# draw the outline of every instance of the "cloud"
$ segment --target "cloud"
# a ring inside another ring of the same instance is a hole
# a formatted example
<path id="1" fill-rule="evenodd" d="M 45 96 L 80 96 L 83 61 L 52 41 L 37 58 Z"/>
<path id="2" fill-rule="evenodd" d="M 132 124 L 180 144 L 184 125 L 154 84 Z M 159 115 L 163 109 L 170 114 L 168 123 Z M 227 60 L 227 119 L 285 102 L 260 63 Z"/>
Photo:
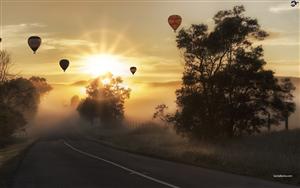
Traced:
<path id="1" fill-rule="evenodd" d="M 27 45 L 27 38 L 31 35 L 35 35 L 37 34 L 36 31 L 40 31 L 47 26 L 41 23 L 19 23 L 21 24 L 7 25 L 2 26 L 2 42 L 5 48 L 6 47 L 14 47 L 23 45 Z M 42 36 L 47 36 L 47 33 L 41 32 L 39 32 L 39 35 Z"/>
<path id="2" fill-rule="evenodd" d="M 284 34 L 280 31 L 268 31 L 268 35 L 269 34 L 267 38 L 266 37 L 267 41 L 269 39 L 273 39 L 277 38 L 282 37 L 282 34 Z"/>
<path id="3" fill-rule="evenodd" d="M 275 5 L 270 7 L 269 10 L 270 12 L 275 13 L 280 13 L 284 12 L 300 10 L 300 6 L 298 5 L 294 6 L 296 7 L 291 7 L 291 6 L 287 1 L 287 3 Z"/>
<path id="4" fill-rule="evenodd" d="M 254 45 L 258 45 L 273 46 L 299 46 L 300 44 L 299 40 L 300 32 L 298 31 L 288 31 L 290 32 L 285 31 L 275 30 L 270 30 L 272 31 L 268 31 L 269 35 L 265 40 L 259 40 L 253 39 L 254 41 Z"/>
<path id="5" fill-rule="evenodd" d="M 4 25 L 3 28 L 3 32 L 7 32 L 8 34 L 11 33 L 18 33 L 22 31 L 28 31 L 35 28 L 41 28 L 46 27 L 46 25 L 39 23 L 23 23 L 19 24 L 9 25 Z"/>
<path id="6" fill-rule="evenodd" d="M 73 86 L 87 86 L 90 82 L 91 81 L 84 80 L 81 80 L 74 82 L 70 85 Z"/>
<path id="7" fill-rule="evenodd" d="M 48 32 L 44 32 L 44 30 L 47 26 L 47 25 L 40 23 L 19 23 L 21 24 L 9 25 L 4 25 L 3 28 L 3 41 L 6 47 L 14 47 L 26 44 L 27 46 L 27 38 L 32 35 L 39 35 L 42 39 L 43 49 L 47 50 L 58 49 L 63 49 L 67 47 L 72 47 L 85 46 L 92 47 L 97 44 L 86 40 L 75 39 L 55 36 L 55 33 Z"/>
<path id="8" fill-rule="evenodd" d="M 2 28 L 2 30 L 4 37 L 9 37 L 7 38 L 14 36 L 12 37 L 17 37 L 24 36 L 24 33 L 27 33 L 31 31 L 46 27 L 46 25 L 39 23 L 20 23 L 22 24 L 8 25 L 4 25 Z"/>
<path id="9" fill-rule="evenodd" d="M 300 44 L 300 42 L 298 41 L 290 40 L 286 40 L 282 39 L 284 40 L 268 40 L 256 42 L 253 44 L 257 45 L 272 46 L 299 46 Z"/>
<path id="10" fill-rule="evenodd" d="M 300 71 L 299 73 L 300 67 L 300 66 L 299 62 L 292 62 L 288 60 L 280 59 L 282 60 L 270 61 L 271 62 L 267 63 L 266 68 L 270 69 L 274 71 L 276 76 L 283 76 L 296 77 L 300 77 Z"/>
<path id="11" fill-rule="evenodd" d="M 73 39 L 67 39 L 61 38 L 59 39 L 51 37 L 52 38 L 48 37 L 43 40 L 43 48 L 46 49 L 63 49 L 67 47 L 87 46 L 91 46 L 96 45 L 93 43 L 85 40 Z"/>
<path id="12" fill-rule="evenodd" d="M 181 81 L 170 81 L 166 82 L 151 82 L 147 83 L 148 86 L 153 87 L 179 87 L 181 83 Z"/>
<path id="13" fill-rule="evenodd" d="M 295 40 L 287 38 L 280 38 L 276 39 L 273 39 L 261 41 L 254 42 L 254 45 L 258 45 L 271 46 L 294 46 L 296 47 L 300 45 L 300 42 L 297 40 Z"/>

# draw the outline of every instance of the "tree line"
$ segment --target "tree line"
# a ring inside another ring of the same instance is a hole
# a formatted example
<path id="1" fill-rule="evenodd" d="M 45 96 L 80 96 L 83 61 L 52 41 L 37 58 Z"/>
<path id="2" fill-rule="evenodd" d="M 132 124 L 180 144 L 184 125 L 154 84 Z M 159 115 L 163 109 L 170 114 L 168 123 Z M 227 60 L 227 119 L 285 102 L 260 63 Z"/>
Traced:
<path id="1" fill-rule="evenodd" d="M 10 69 L 13 64 L 10 56 L 7 51 L 0 51 L 0 116 L 0 146 L 5 144 L 5 140 L 11 137 L 16 130 L 21 129 L 26 125 L 26 123 L 36 115 L 41 96 L 52 89 L 52 88 L 47 82 L 45 78 L 38 77 L 34 76 L 28 79 L 20 77 L 11 73 Z"/>
<path id="2" fill-rule="evenodd" d="M 211 30 L 204 24 L 193 24 L 188 28 L 181 29 L 176 36 L 177 47 L 183 54 L 185 63 L 181 87 L 176 92 L 176 98 L 177 108 L 175 113 L 166 113 L 167 106 L 163 104 L 157 106 L 153 116 L 173 125 L 178 133 L 193 138 L 210 139 L 239 137 L 245 134 L 252 134 L 259 133 L 264 126 L 270 129 L 271 125 L 278 125 L 283 120 L 288 130 L 288 118 L 296 110 L 292 92 L 296 89 L 288 78 L 279 79 L 275 77 L 274 72 L 265 68 L 264 51 L 262 45 L 254 45 L 254 42 L 263 40 L 269 36 L 268 32 L 264 31 L 256 19 L 244 15 L 245 10 L 243 6 L 236 6 L 229 10 L 222 10 L 216 13 L 213 18 L 215 25 Z M 109 75 L 110 83 L 101 83 L 102 77 L 97 78 L 87 86 L 88 97 L 82 100 L 77 108 L 81 116 L 93 123 L 96 118 L 104 124 L 115 120 L 120 121 L 124 116 L 124 101 L 129 98 L 130 90 L 121 86 L 122 78 Z"/>

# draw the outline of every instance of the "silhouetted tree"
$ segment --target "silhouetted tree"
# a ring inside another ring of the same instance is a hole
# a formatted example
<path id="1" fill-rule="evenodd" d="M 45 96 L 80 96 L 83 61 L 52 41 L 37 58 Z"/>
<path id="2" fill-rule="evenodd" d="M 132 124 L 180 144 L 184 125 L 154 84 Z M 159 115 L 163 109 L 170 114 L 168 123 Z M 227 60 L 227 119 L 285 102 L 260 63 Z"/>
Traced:
<path id="1" fill-rule="evenodd" d="M 286 78 L 282 79 L 277 87 L 277 90 L 274 92 L 273 97 L 273 109 L 277 110 L 278 111 L 274 114 L 278 117 L 276 118 L 285 122 L 285 129 L 288 130 L 289 128 L 288 123 L 288 119 L 291 114 L 295 111 L 296 107 L 296 106 L 293 100 L 293 96 L 291 92 L 291 91 L 295 90 L 295 86 L 292 83 L 289 78 Z"/>
<path id="2" fill-rule="evenodd" d="M 213 30 L 209 31 L 207 25 L 202 24 L 194 25 L 187 29 L 182 29 L 177 36 L 177 45 L 184 53 L 185 65 L 182 80 L 182 88 L 176 91 L 178 108 L 176 113 L 168 118 L 168 121 L 174 122 L 176 130 L 181 133 L 202 138 L 216 138 L 222 136 L 228 137 L 239 136 L 245 132 L 251 134 L 255 132 L 259 132 L 261 126 L 267 126 L 268 114 L 274 124 L 283 119 L 283 117 L 287 117 L 295 110 L 291 92 L 293 89 L 292 83 L 286 81 L 279 83 L 275 77 L 273 71 L 264 69 L 265 62 L 263 58 L 263 50 L 261 46 L 254 47 L 252 44 L 253 40 L 262 40 L 269 35 L 265 31 L 261 30 L 257 20 L 246 16 L 242 13 L 245 11 L 243 6 L 236 6 L 231 10 L 219 11 L 214 17 L 215 26 Z"/>
<path id="3" fill-rule="evenodd" d="M 124 118 L 124 104 L 125 100 L 129 98 L 130 90 L 122 86 L 122 81 L 121 77 L 114 77 L 110 73 L 102 77 L 99 77 L 92 81 L 87 87 L 87 91 L 88 97 L 81 101 L 77 109 L 82 117 L 92 122 L 97 118 L 103 123 L 108 124 L 113 122 L 120 121 Z"/>
<path id="4" fill-rule="evenodd" d="M 164 122 L 167 122 L 169 119 L 170 118 L 168 114 L 166 114 L 165 110 L 169 109 L 168 108 L 168 106 L 164 104 L 160 104 L 155 107 L 155 111 L 153 115 L 153 119 L 158 119 Z"/>
<path id="5" fill-rule="evenodd" d="M 5 139 L 9 137 L 13 134 L 15 130 L 25 126 L 26 122 L 21 113 L 16 111 L 10 107 L 2 104 L 0 104 L 0 110 L 1 108 L 0 115 L 0 148 L 1 146 L 1 139 Z"/>
<path id="6" fill-rule="evenodd" d="M 45 78 L 36 76 L 31 76 L 33 77 L 29 78 L 29 81 L 31 81 L 35 88 L 36 88 L 40 95 L 42 95 L 52 90 L 53 89 L 51 85 L 47 83 L 47 80 Z"/>
<path id="7" fill-rule="evenodd" d="M 51 90 L 51 86 L 46 82 L 46 79 L 39 77 L 32 77 L 28 80 L 23 78 L 16 78 L 9 70 L 12 64 L 10 57 L 8 52 L 4 51 L 0 51 L 0 115 L 0 138 L 8 137 L 12 135 L 15 130 L 22 127 L 26 125 L 26 120 L 33 118 L 37 111 L 38 105 L 40 101 L 40 95 Z"/>
<path id="8" fill-rule="evenodd" d="M 78 112 L 79 112 L 80 116 L 87 120 L 93 125 L 93 123 L 94 119 L 100 116 L 99 110 L 98 108 L 100 104 L 98 104 L 98 100 L 93 99 L 88 97 L 88 98 L 82 100 L 79 104 L 77 108 Z"/>
<path id="9" fill-rule="evenodd" d="M 3 50 L 0 50 L 0 84 L 5 82 L 14 77 L 15 76 L 10 73 L 9 74 L 9 70 L 12 65 L 12 61 L 10 60 L 10 56 L 8 52 Z"/>
<path id="10" fill-rule="evenodd" d="M 24 115 L 25 118 L 28 119 L 33 117 L 37 111 L 38 105 L 40 101 L 40 98 L 39 94 L 37 90 L 32 83 L 32 82 L 26 79 L 22 78 L 18 78 L 6 82 L 0 86 L 0 100 L 2 104 L 7 106 Z"/>

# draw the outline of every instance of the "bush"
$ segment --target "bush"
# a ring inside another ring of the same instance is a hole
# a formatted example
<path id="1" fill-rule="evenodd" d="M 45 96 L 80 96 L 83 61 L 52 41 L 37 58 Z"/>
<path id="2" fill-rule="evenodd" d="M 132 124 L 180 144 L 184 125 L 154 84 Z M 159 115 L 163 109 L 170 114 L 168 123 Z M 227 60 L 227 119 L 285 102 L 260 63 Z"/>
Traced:
<path id="1" fill-rule="evenodd" d="M 1 108 L 0 115 L 0 123 L 1 121 L 0 128 L 0 138 L 8 138 L 13 134 L 15 130 L 24 126 L 25 126 L 26 122 L 23 116 L 20 112 L 14 110 L 8 106 L 2 105 L 0 105 L 0 110 Z"/>

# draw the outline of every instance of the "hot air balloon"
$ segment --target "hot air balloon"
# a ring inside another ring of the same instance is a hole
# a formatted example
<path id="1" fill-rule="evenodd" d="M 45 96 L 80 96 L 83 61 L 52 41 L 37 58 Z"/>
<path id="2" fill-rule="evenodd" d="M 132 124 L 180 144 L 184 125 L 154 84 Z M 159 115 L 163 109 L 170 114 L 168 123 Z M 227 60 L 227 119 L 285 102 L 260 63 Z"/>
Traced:
<path id="1" fill-rule="evenodd" d="M 295 1 L 297 0 L 292 0 L 291 2 L 291 6 L 294 7 L 300 2 Z"/>
<path id="2" fill-rule="evenodd" d="M 2 42 L 2 38 L 0 38 L 0 42 Z"/>
<path id="3" fill-rule="evenodd" d="M 133 75 L 134 75 L 137 69 L 136 67 L 130 67 L 130 70 Z"/>
<path id="4" fill-rule="evenodd" d="M 177 15 L 171 15 L 170 17 L 169 15 L 168 22 L 169 24 L 173 29 L 175 33 L 177 29 L 180 25 L 182 21 L 182 20 L 181 16 Z"/>
<path id="5" fill-rule="evenodd" d="M 60 67 L 63 69 L 64 73 L 65 71 L 68 67 L 69 65 L 69 61 L 67 59 L 63 59 L 62 60 L 61 59 L 59 63 Z"/>
<path id="6" fill-rule="evenodd" d="M 38 36 L 32 36 L 28 38 L 28 44 L 33 51 L 34 55 L 35 54 L 37 49 L 38 49 L 41 44 L 41 38 Z"/>

